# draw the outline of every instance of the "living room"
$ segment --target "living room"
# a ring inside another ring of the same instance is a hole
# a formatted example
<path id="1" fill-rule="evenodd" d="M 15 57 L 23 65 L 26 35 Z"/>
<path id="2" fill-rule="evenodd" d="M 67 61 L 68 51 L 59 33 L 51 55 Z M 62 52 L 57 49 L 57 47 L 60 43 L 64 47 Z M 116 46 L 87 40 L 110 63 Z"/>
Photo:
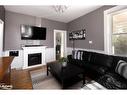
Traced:
<path id="1" fill-rule="evenodd" d="M 103 5 L 99 6 L 89 6 L 81 7 L 83 6 L 78 7 L 80 12 L 75 14 L 75 19 L 67 18 L 62 18 L 62 14 L 58 14 L 52 6 L 18 6 L 0 5 L 0 19 L 4 22 L 3 31 L 4 29 L 3 36 L 3 46 L 1 56 L 5 57 L 6 56 L 11 56 L 11 82 L 15 85 L 5 85 L 3 89 L 13 89 L 14 86 L 16 90 L 17 89 L 63 89 L 63 79 L 60 77 L 59 81 L 62 81 L 59 83 L 54 76 L 59 77 L 58 75 L 53 73 L 60 67 L 54 69 L 54 65 L 51 64 L 56 64 L 62 60 L 58 57 L 63 57 L 68 58 L 67 61 L 72 65 L 68 69 L 75 68 L 74 70 L 67 72 L 66 77 L 67 79 L 67 73 L 69 76 L 69 80 L 72 82 L 70 78 L 72 79 L 76 76 L 80 77 L 80 81 L 76 78 L 75 80 L 79 82 L 75 82 L 68 87 L 64 89 L 126 89 L 127 86 L 124 84 L 120 87 L 115 87 L 111 84 L 106 87 L 104 85 L 106 84 L 100 84 L 98 81 L 102 79 L 103 81 L 106 78 L 108 79 L 104 81 L 111 81 L 111 80 L 106 77 L 112 77 L 106 72 L 108 68 L 98 68 L 96 69 L 104 71 L 103 75 L 102 77 L 95 76 L 92 80 L 92 76 L 86 75 L 86 70 L 77 65 L 78 62 L 82 64 L 86 60 L 92 62 L 92 60 L 97 61 L 91 57 L 92 56 L 100 57 L 98 58 L 101 60 L 102 57 L 102 61 L 97 60 L 98 63 L 104 61 L 103 63 L 107 64 L 105 59 L 112 59 L 110 55 L 111 55 L 110 48 L 107 47 L 109 42 L 104 40 L 109 38 L 105 36 L 106 27 L 112 27 L 105 24 L 106 19 L 107 15 L 115 10 L 115 12 L 126 9 L 126 6 Z M 34 29 L 35 28 L 41 29 L 46 31 L 44 39 L 38 40 L 26 38 L 28 37 L 23 34 L 24 29 L 29 30 L 29 27 Z M 43 15 L 41 13 L 35 14 L 38 8 L 39 12 L 41 8 L 46 14 L 47 9 L 52 11 L 47 12 L 48 13 L 55 12 L 53 13 L 60 17 L 54 17 L 56 20 L 52 20 L 49 15 L 49 18 L 39 17 L 35 15 Z M 29 57 L 32 56 L 36 58 L 34 54 L 39 57 L 36 59 L 40 64 L 35 65 L 33 61 L 29 62 Z M 62 44 L 61 47 L 65 48 L 54 48 L 60 40 Z M 57 33 L 63 33 L 60 39 L 56 41 L 55 38 L 57 39 Z M 123 57 L 118 60 L 127 61 L 125 56 Z M 25 79 L 24 84 L 17 80 Z M 126 76 L 122 75 L 125 79 L 120 84 L 125 83 Z M 79 33 L 79 38 L 74 38 L 74 36 Z M 71 39 L 70 33 L 75 32 Z M 65 11 L 69 11 L 69 6 Z M 72 50 L 75 51 L 72 56 Z M 29 65 L 30 62 L 34 66 Z M 9 86 L 10 88 L 6 88 L 6 86 Z M 57 56 L 58 53 L 61 56 Z M 73 66 L 73 63 L 77 63 Z M 85 56 L 83 59 L 83 54 Z M 59 60 L 56 60 L 57 57 Z M 61 41 L 63 38 L 63 42 Z M 111 66 L 105 65 L 110 67 Z M 22 77 L 20 76 L 25 75 Z M 83 30 L 83 35 L 82 33 Z M 114 81 L 117 82 L 119 81 Z"/>

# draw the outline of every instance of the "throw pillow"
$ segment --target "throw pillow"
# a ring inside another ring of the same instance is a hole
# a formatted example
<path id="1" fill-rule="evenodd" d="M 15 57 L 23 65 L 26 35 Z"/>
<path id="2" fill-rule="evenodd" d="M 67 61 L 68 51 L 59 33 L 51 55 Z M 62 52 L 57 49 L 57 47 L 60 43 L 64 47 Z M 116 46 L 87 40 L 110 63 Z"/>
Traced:
<path id="1" fill-rule="evenodd" d="M 80 54 L 81 54 L 80 57 L 81 55 L 80 60 L 83 60 L 83 50 Z"/>
<path id="2" fill-rule="evenodd" d="M 83 60 L 83 51 L 75 50 L 73 51 L 72 52 L 72 58 L 74 59 Z"/>
<path id="3" fill-rule="evenodd" d="M 77 54 L 77 59 L 80 60 L 80 51 L 78 51 Z"/>
<path id="4" fill-rule="evenodd" d="M 115 69 L 115 72 L 119 74 L 125 78 L 127 79 L 127 62 L 123 61 L 124 60 L 119 60 Z"/>
<path id="5" fill-rule="evenodd" d="M 83 51 L 78 51 L 77 54 L 77 59 L 79 60 L 83 60 Z"/>
<path id="6" fill-rule="evenodd" d="M 77 50 L 73 50 L 72 53 L 72 57 L 73 59 L 77 59 L 77 55 L 78 51 Z"/>

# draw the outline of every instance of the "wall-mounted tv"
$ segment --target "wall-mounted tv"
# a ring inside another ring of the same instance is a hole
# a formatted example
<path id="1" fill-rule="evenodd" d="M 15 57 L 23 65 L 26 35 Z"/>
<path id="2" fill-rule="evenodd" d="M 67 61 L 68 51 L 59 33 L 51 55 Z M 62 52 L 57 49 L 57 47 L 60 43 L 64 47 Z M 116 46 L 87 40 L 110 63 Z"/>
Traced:
<path id="1" fill-rule="evenodd" d="M 44 27 L 39 27 L 27 25 L 21 25 L 21 39 L 24 40 L 46 40 L 46 28 Z"/>

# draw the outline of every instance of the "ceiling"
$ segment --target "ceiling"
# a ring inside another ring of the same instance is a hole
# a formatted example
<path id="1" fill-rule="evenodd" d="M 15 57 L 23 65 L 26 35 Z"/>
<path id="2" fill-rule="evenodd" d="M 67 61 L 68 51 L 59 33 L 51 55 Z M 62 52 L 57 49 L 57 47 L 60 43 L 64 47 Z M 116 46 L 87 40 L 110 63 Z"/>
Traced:
<path id="1" fill-rule="evenodd" d="M 101 7 L 102 6 L 94 5 L 96 6 L 92 5 L 86 5 L 82 6 L 84 5 L 76 6 L 72 5 L 74 6 L 68 6 L 68 8 L 64 11 L 66 12 L 61 13 L 57 13 L 53 7 L 54 6 L 49 5 L 45 6 L 47 5 L 39 6 L 33 6 L 31 5 L 27 6 L 29 5 L 21 6 L 23 5 L 17 6 L 18 5 L 13 6 L 15 5 L 11 6 L 9 5 L 7 6 L 6 4 L 5 8 L 6 10 L 18 13 L 29 15 L 37 17 L 40 17 L 49 19 L 53 20 L 67 23 L 75 19 L 88 13 L 94 10 L 96 10 L 96 9 Z"/>

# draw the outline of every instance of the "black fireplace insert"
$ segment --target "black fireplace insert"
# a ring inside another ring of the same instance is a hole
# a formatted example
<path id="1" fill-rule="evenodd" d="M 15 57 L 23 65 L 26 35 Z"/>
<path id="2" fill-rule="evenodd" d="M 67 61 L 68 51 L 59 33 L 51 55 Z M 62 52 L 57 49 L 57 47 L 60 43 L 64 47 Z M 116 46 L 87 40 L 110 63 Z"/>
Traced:
<path id="1" fill-rule="evenodd" d="M 28 66 L 36 65 L 41 64 L 41 62 L 42 54 L 40 53 L 36 53 L 32 54 L 28 54 Z"/>

